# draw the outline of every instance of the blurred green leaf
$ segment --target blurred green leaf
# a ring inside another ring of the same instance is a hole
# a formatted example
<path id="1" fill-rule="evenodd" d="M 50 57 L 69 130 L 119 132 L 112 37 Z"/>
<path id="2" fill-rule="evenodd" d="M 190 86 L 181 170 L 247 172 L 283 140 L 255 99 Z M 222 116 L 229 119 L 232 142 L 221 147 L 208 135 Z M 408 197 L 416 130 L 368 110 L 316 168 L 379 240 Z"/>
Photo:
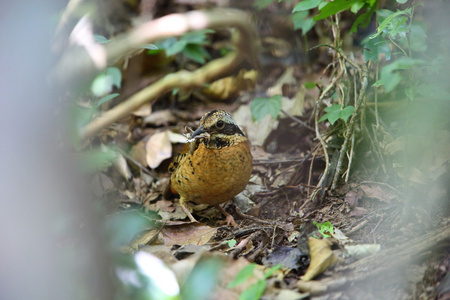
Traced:
<path id="1" fill-rule="evenodd" d="M 300 11 L 292 13 L 291 17 L 294 24 L 294 29 L 297 30 L 299 29 L 302 30 L 302 35 L 304 35 L 310 31 L 313 27 L 315 23 L 312 17 L 309 17 L 309 12 L 307 11 Z"/>
<path id="2" fill-rule="evenodd" d="M 219 273 L 223 266 L 221 259 L 209 258 L 207 259 L 202 259 L 197 263 L 184 284 L 183 284 L 181 292 L 183 300 L 205 300 L 214 298 L 212 294 L 214 290 Z"/>
<path id="3" fill-rule="evenodd" d="M 99 106 L 115 98 L 121 94 L 118 93 L 113 93 L 111 94 L 101 98 L 97 103 L 97 106 Z"/>
<path id="4" fill-rule="evenodd" d="M 228 247 L 233 248 L 236 244 L 237 243 L 235 239 L 233 239 L 226 241 L 228 246 Z"/>
<path id="5" fill-rule="evenodd" d="M 332 126 L 338 119 L 342 119 L 346 123 L 348 119 L 353 113 L 354 109 L 354 107 L 350 105 L 344 108 L 341 104 L 337 104 L 331 106 L 324 109 L 327 113 L 322 116 L 319 120 L 319 122 L 321 122 L 327 120 L 329 121 Z"/>
<path id="6" fill-rule="evenodd" d="M 426 33 L 424 29 L 421 25 L 417 24 L 412 24 L 411 26 L 410 39 L 410 44 L 411 50 L 419 52 L 423 52 L 427 50 L 427 45 L 426 41 L 427 37 Z"/>
<path id="7" fill-rule="evenodd" d="M 350 9 L 351 12 L 355 14 L 358 13 L 359 10 L 364 7 L 365 3 L 365 2 L 360 1 L 362 2 L 357 2 L 352 5 Z"/>
<path id="8" fill-rule="evenodd" d="M 404 22 L 405 22 L 403 18 L 403 20 L 393 19 L 395 18 L 402 15 L 410 16 L 411 12 L 411 8 L 410 10 L 409 8 L 404 10 L 395 12 L 395 13 L 388 10 L 379 10 L 378 9 L 377 14 L 381 23 L 378 27 L 377 29 L 377 33 L 374 34 L 370 36 L 371 39 L 375 38 L 379 35 L 389 26 L 391 31 L 392 30 L 396 30 L 397 31 L 399 26 Z M 389 32 L 388 35 L 393 35 L 393 32 Z M 383 17 L 389 14 L 386 18 Z"/>
<path id="9" fill-rule="evenodd" d="M 365 2 L 362 0 L 334 0 L 336 1 L 328 2 L 326 5 L 321 8 L 320 13 L 316 16 L 314 17 L 314 21 L 316 21 L 324 19 L 339 12 L 347 9 L 351 7 L 355 4 L 361 2 Z"/>
<path id="10" fill-rule="evenodd" d="M 371 9 L 370 8 L 367 12 L 363 13 L 357 17 L 353 24 L 351 28 L 350 33 L 354 33 L 357 32 L 358 28 L 363 28 L 367 27 L 370 23 L 373 14 L 373 10 Z"/>
<path id="11" fill-rule="evenodd" d="M 256 264 L 254 263 L 250 263 L 252 264 L 249 264 L 243 268 L 241 270 L 236 276 L 232 282 L 228 284 L 227 288 L 232 288 L 237 286 L 243 283 L 252 276 L 253 276 L 254 268 L 255 270 Z"/>
<path id="12" fill-rule="evenodd" d="M 187 43 L 185 40 L 177 40 L 169 45 L 166 49 L 165 47 L 166 55 L 166 56 L 170 56 L 175 55 L 183 51 L 184 48 L 186 47 Z"/>
<path id="13" fill-rule="evenodd" d="M 103 169 L 107 168 L 112 165 L 113 161 L 117 158 L 118 153 L 110 148 L 104 149 L 95 149 L 87 151 L 80 153 L 79 160 L 79 166 L 81 167 L 81 171 L 85 173 L 93 173 Z"/>
<path id="14" fill-rule="evenodd" d="M 263 280 L 258 280 L 257 282 L 248 288 L 240 295 L 239 300 L 257 300 L 261 299 L 263 295 L 266 288 L 266 282 Z"/>
<path id="15" fill-rule="evenodd" d="M 203 45 L 208 43 L 207 38 L 207 34 L 210 34 L 215 32 L 214 30 L 210 29 L 206 29 L 202 30 L 189 32 L 181 36 L 180 40 L 184 40 L 188 44 L 196 44 Z"/>
<path id="16" fill-rule="evenodd" d="M 305 82 L 304 85 L 306 89 L 312 89 L 316 88 L 316 83 L 314 82 Z"/>
<path id="17" fill-rule="evenodd" d="M 252 120 L 260 122 L 266 115 L 270 114 L 273 119 L 277 119 L 278 116 L 281 110 L 282 104 L 282 95 L 275 95 L 269 98 L 256 98 L 251 102 L 250 108 L 252 115 Z"/>
<path id="18" fill-rule="evenodd" d="M 305 0 L 296 4 L 292 12 L 294 13 L 296 12 L 307 11 L 311 9 L 315 8 L 324 0 Z"/>
<path id="19" fill-rule="evenodd" d="M 282 268 L 282 264 L 278 264 L 272 267 L 264 273 L 264 278 L 267 279 L 272 276 L 275 272 L 281 268 Z"/>
<path id="20" fill-rule="evenodd" d="M 206 63 L 205 58 L 210 58 L 209 54 L 202 46 L 195 44 L 188 44 L 184 49 L 182 53 L 188 58 L 198 63 L 202 64 Z"/>
<path id="21" fill-rule="evenodd" d="M 111 77 L 112 79 L 112 84 L 119 88 L 121 87 L 121 83 L 122 77 L 121 71 L 117 68 L 113 67 L 109 67 L 106 71 L 106 75 Z"/>
<path id="22" fill-rule="evenodd" d="M 275 1 L 271 0 L 255 0 L 253 4 L 253 6 L 260 10 L 261 10 L 267 7 L 273 3 Z"/>
<path id="23" fill-rule="evenodd" d="M 390 64 L 383 67 L 380 73 L 380 80 L 387 93 L 391 91 L 400 83 L 403 78 L 397 71 L 400 70 L 404 70 L 412 68 L 414 66 L 419 65 L 424 63 L 424 61 L 417 59 L 413 59 L 406 57 L 402 57 Z"/>
<path id="24" fill-rule="evenodd" d="M 364 46 L 363 54 L 364 52 L 364 58 L 366 62 L 370 60 L 375 61 L 373 62 L 378 62 L 380 53 L 381 54 L 385 54 L 386 60 L 390 60 L 391 58 L 391 54 L 389 44 L 381 35 L 373 39 L 367 38 L 362 41 L 362 43 Z"/>

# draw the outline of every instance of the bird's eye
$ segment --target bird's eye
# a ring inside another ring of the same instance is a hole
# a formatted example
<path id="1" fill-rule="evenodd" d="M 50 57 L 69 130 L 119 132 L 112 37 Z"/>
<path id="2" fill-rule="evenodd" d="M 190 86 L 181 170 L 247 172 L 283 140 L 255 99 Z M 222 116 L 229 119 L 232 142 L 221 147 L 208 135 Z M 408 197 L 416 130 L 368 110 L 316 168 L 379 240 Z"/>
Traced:
<path id="1" fill-rule="evenodd" d="M 224 121 L 220 120 L 216 123 L 216 127 L 219 129 L 222 129 L 223 128 L 225 124 Z"/>

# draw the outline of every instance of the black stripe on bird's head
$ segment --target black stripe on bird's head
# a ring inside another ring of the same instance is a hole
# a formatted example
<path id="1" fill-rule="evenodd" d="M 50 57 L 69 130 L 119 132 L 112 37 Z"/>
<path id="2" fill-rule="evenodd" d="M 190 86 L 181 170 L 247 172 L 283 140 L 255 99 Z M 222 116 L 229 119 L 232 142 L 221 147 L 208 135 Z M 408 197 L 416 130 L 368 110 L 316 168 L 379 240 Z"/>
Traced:
<path id="1" fill-rule="evenodd" d="M 207 113 L 201 118 L 200 122 L 200 126 L 191 135 L 191 139 L 203 133 L 207 133 L 211 136 L 218 135 L 222 135 L 229 136 L 236 135 L 245 136 L 230 114 L 223 110 L 214 110 Z"/>

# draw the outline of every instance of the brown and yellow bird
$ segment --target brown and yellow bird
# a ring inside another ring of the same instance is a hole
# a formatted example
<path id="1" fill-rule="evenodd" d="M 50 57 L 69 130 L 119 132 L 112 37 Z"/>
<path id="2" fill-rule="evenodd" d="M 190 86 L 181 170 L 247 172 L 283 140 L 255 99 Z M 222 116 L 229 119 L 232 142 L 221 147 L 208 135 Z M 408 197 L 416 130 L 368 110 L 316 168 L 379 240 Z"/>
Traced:
<path id="1" fill-rule="evenodd" d="M 247 137 L 242 132 L 229 113 L 223 110 L 214 110 L 202 116 L 199 127 L 190 135 L 189 142 L 170 164 L 169 169 L 171 175 L 169 184 L 164 193 L 165 198 L 169 198 L 171 194 L 180 194 L 180 205 L 192 222 L 196 221 L 186 206 L 189 201 L 199 204 L 213 205 L 226 216 L 227 223 L 237 226 L 232 216 L 225 212 L 219 205 L 233 198 L 245 188 L 249 180 L 252 170 L 252 157 Z"/>

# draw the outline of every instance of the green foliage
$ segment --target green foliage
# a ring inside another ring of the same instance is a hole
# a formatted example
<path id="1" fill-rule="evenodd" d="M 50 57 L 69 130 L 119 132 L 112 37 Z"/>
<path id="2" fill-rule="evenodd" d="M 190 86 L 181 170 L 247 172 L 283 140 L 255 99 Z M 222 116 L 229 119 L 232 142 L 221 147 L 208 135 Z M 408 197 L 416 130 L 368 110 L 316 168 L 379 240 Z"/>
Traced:
<path id="1" fill-rule="evenodd" d="M 243 283 L 252 276 L 253 276 L 254 268 L 255 270 L 256 264 L 254 263 L 250 264 L 249 264 L 243 268 L 241 270 L 236 276 L 232 282 L 228 284 L 227 288 L 232 288 L 237 286 Z"/>
<path id="2" fill-rule="evenodd" d="M 320 13 L 314 17 L 314 21 L 321 20 L 336 14 L 342 11 L 350 9 L 351 12 L 355 14 L 365 7 L 369 11 L 363 16 L 356 20 L 356 27 L 354 23 L 351 32 L 355 32 L 358 25 L 367 24 L 376 6 L 377 0 L 334 0 L 336 1 L 327 2 L 323 7 L 319 7 Z"/>
<path id="3" fill-rule="evenodd" d="M 98 106 L 99 106 L 115 98 L 121 94 L 117 93 L 112 93 L 112 94 L 105 96 L 98 100 L 97 105 Z"/>
<path id="4" fill-rule="evenodd" d="M 314 8 L 318 7 L 318 6 L 326 1 L 323 0 L 304 0 L 297 4 L 296 5 L 293 10 L 293 14 L 295 12 L 303 11 L 307 11 Z"/>
<path id="5" fill-rule="evenodd" d="M 117 157 L 117 152 L 110 148 L 102 149 L 98 148 L 94 149 L 80 153 L 78 166 L 79 165 L 82 172 L 87 174 L 96 172 L 107 168 L 111 166 Z"/>
<path id="6" fill-rule="evenodd" d="M 323 237 L 325 238 L 329 238 L 332 236 L 329 234 L 334 232 L 334 227 L 329 220 L 323 223 L 319 223 L 315 221 L 313 221 L 313 223 L 318 229 L 318 230 Z"/>
<path id="7" fill-rule="evenodd" d="M 302 35 L 304 35 L 312 29 L 315 23 L 312 17 L 309 17 L 309 12 L 307 11 L 298 11 L 292 13 L 292 18 L 294 25 L 294 29 L 296 30 L 301 29 L 302 31 Z"/>
<path id="8" fill-rule="evenodd" d="M 345 123 L 352 114 L 354 110 L 354 107 L 350 105 L 344 108 L 342 104 L 337 104 L 331 106 L 324 109 L 327 113 L 322 116 L 319 120 L 319 122 L 321 122 L 327 120 L 329 121 L 332 126 L 338 119 L 342 119 Z"/>
<path id="9" fill-rule="evenodd" d="M 312 82 L 305 82 L 304 85 L 306 89 L 313 89 L 317 87 L 316 83 L 317 84 L 318 83 Z"/>
<path id="10" fill-rule="evenodd" d="M 120 88 L 121 84 L 122 77 L 121 73 L 119 69 L 114 67 L 110 67 L 96 77 L 93 82 L 91 86 L 91 91 L 95 96 L 100 97 L 105 95 L 111 92 L 114 87 Z"/>
<path id="11" fill-rule="evenodd" d="M 199 261 L 191 272 L 188 278 L 182 287 L 181 291 L 182 299 L 187 300 L 201 300 L 212 299 L 212 293 L 216 284 L 217 279 L 220 271 L 223 267 L 223 263 L 220 259 L 212 258 L 204 259 Z"/>
<path id="12" fill-rule="evenodd" d="M 390 64 L 383 67 L 380 74 L 380 78 L 379 83 L 384 86 L 386 92 L 391 92 L 401 81 L 404 78 L 398 70 L 406 70 L 410 69 L 414 66 L 419 65 L 425 62 L 422 60 L 405 57 L 402 57 Z"/>
<path id="13" fill-rule="evenodd" d="M 282 95 L 275 95 L 269 98 L 255 98 L 252 102 L 250 106 L 253 121 L 261 121 L 266 115 L 270 114 L 273 119 L 277 119 L 282 107 Z"/>
<path id="14" fill-rule="evenodd" d="M 261 279 L 247 289 L 240 295 L 239 300 L 256 300 L 261 299 L 267 286 L 266 280 L 273 275 L 276 271 L 283 266 L 280 264 L 272 267 L 264 273 L 264 279 Z M 246 266 L 237 274 L 235 278 L 227 287 L 232 288 L 237 286 L 245 282 L 254 275 L 254 271 L 256 267 L 255 262 Z"/>
<path id="15" fill-rule="evenodd" d="M 232 248 L 236 245 L 237 241 L 235 239 L 231 239 L 231 240 L 226 241 L 228 246 L 231 248 Z"/>
<path id="16" fill-rule="evenodd" d="M 389 44 L 387 40 L 380 36 L 378 36 L 374 38 L 367 38 L 362 41 L 364 48 L 363 52 L 365 61 L 369 61 L 370 60 L 378 63 L 380 54 L 384 54 L 387 61 L 391 59 L 391 53 Z"/>
<path id="17" fill-rule="evenodd" d="M 180 53 L 189 59 L 196 62 L 200 64 L 205 64 L 206 60 L 211 58 L 208 52 L 204 48 L 204 46 L 209 44 L 208 38 L 208 34 L 214 33 L 214 30 L 208 29 L 204 29 L 204 30 L 189 32 L 185 34 L 179 38 L 169 38 L 158 42 L 154 44 L 148 44 L 143 47 L 148 50 L 147 53 L 149 55 L 154 55 L 159 53 L 165 51 L 167 57 L 174 55 L 176 55 Z"/>
<path id="18" fill-rule="evenodd" d="M 273 0 L 255 0 L 253 4 L 253 6 L 260 10 L 262 10 L 270 5 L 275 1 Z"/>

